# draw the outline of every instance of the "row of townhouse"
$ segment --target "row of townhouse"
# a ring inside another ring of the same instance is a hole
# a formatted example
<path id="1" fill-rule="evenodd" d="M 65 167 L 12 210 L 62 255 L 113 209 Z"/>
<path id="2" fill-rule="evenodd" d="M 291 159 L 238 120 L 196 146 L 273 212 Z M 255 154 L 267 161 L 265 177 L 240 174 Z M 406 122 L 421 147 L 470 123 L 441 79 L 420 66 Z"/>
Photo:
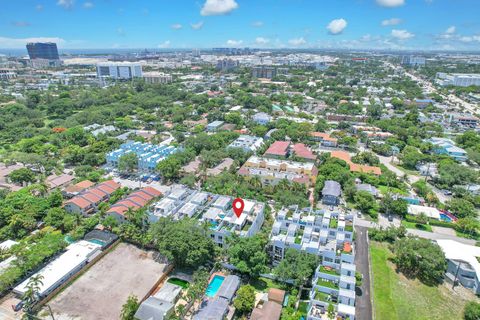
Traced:
<path id="1" fill-rule="evenodd" d="M 112 180 L 108 180 L 99 184 L 93 188 L 87 189 L 65 202 L 64 207 L 65 210 L 70 213 L 76 213 L 84 215 L 94 214 L 98 209 L 98 207 L 101 203 L 109 200 L 111 196 L 115 191 L 122 186 Z"/>
<path id="2" fill-rule="evenodd" d="M 456 160 L 462 162 L 466 161 L 468 158 L 467 152 L 463 149 L 456 146 L 454 142 L 450 139 L 446 138 L 433 137 L 425 141 L 433 144 L 433 152 L 440 155 L 447 155 Z"/>
<path id="3" fill-rule="evenodd" d="M 273 224 L 269 247 L 269 251 L 274 265 L 278 264 L 284 257 L 289 248 L 320 256 L 321 263 L 316 270 L 311 292 L 307 320 L 320 320 L 330 304 L 334 305 L 337 314 L 345 319 L 353 320 L 355 316 L 355 273 L 353 235 L 354 231 L 354 214 L 330 210 L 313 210 L 309 208 L 302 210 L 295 206 L 288 208 L 284 208 L 278 212 L 275 223 Z"/>
<path id="4" fill-rule="evenodd" d="M 138 159 L 137 169 L 142 172 L 152 172 L 156 169 L 157 164 L 167 158 L 171 154 L 177 150 L 174 146 L 155 145 L 147 143 L 128 141 L 115 150 L 110 152 L 106 155 L 107 167 L 112 169 L 118 167 L 119 159 L 123 156 L 130 153 L 135 153 Z"/>
<path id="5" fill-rule="evenodd" d="M 318 172 L 318 171 L 314 164 L 310 162 L 299 162 L 286 160 L 266 158 L 264 157 L 252 156 L 247 160 L 239 170 L 238 174 L 246 176 L 258 176 L 264 185 L 274 185 L 284 179 L 286 179 L 292 182 L 296 182 L 304 184 L 308 186 L 314 185 Z"/>
<path id="6" fill-rule="evenodd" d="M 123 223 L 127 221 L 126 213 L 130 210 L 136 211 L 148 205 L 151 201 L 160 196 L 161 196 L 161 192 L 154 188 L 149 186 L 139 190 L 135 191 L 127 196 L 127 197 L 115 203 L 106 213 L 106 214 L 115 218 L 119 223 Z"/>
<path id="7" fill-rule="evenodd" d="M 188 188 L 184 186 L 175 187 L 159 201 L 151 206 L 149 221 L 157 221 L 162 217 L 170 217 L 174 219 L 191 218 L 195 218 L 208 224 L 210 236 L 219 247 L 224 247 L 226 243 L 226 239 L 232 234 L 236 234 L 243 237 L 250 237 L 257 233 L 262 227 L 264 220 L 265 203 L 244 199 L 244 208 L 242 213 L 238 218 L 234 213 L 232 209 L 233 197 L 194 190 Z"/>

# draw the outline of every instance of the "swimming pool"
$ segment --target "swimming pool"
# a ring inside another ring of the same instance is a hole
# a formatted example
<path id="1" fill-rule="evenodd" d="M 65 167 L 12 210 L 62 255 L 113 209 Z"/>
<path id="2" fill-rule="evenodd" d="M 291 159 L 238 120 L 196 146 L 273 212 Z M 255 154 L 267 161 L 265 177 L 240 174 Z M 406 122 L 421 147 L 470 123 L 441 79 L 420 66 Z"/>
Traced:
<path id="1" fill-rule="evenodd" d="M 225 278 L 225 277 L 219 275 L 215 275 L 211 281 L 210 282 L 205 292 L 208 297 L 214 297 L 218 291 Z"/>
<path id="2" fill-rule="evenodd" d="M 443 213 L 440 213 L 440 219 L 446 222 L 452 222 L 452 219 L 447 215 Z"/>

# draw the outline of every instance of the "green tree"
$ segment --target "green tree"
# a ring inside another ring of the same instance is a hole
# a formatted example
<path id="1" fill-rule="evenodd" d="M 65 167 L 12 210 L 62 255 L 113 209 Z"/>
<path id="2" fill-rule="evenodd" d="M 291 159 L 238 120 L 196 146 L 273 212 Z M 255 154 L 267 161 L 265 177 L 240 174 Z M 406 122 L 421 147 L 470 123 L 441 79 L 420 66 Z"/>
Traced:
<path id="1" fill-rule="evenodd" d="M 442 281 L 447 267 L 444 253 L 440 247 L 436 244 L 427 239 L 412 237 L 407 237 L 396 240 L 393 247 L 394 256 L 394 260 L 398 268 L 407 275 L 416 277 L 426 284 L 437 284 Z"/>
<path id="2" fill-rule="evenodd" d="M 334 319 L 335 317 L 335 309 L 332 303 L 329 303 L 328 306 L 327 310 L 327 314 L 329 319 Z"/>
<path id="3" fill-rule="evenodd" d="M 20 183 L 18 184 L 29 183 L 33 183 L 36 181 L 36 177 L 34 173 L 31 169 L 27 168 L 21 168 L 11 172 L 8 176 L 10 180 L 14 183 Z"/>
<path id="4" fill-rule="evenodd" d="M 365 191 L 359 191 L 355 193 L 354 199 L 355 205 L 357 209 L 359 209 L 362 213 L 369 214 L 372 210 L 376 208 L 377 206 L 375 199 L 369 192 Z"/>
<path id="5" fill-rule="evenodd" d="M 253 278 L 257 278 L 261 273 L 266 271 L 266 266 L 268 259 L 265 249 L 267 242 L 265 238 L 258 234 L 252 237 L 242 237 L 234 236 L 229 239 L 228 257 L 230 262 L 237 268 L 239 272 L 246 274 Z"/>
<path id="6" fill-rule="evenodd" d="M 138 299 L 135 295 L 130 295 L 127 300 L 125 304 L 123 304 L 120 316 L 121 320 L 135 320 L 134 316 L 140 305 Z"/>
<path id="7" fill-rule="evenodd" d="M 118 161 L 118 170 L 121 172 L 127 173 L 131 173 L 138 168 L 138 158 L 136 154 L 132 152 L 126 154 L 121 156 Z"/>
<path id="8" fill-rule="evenodd" d="M 162 218 L 150 227 L 150 231 L 153 241 L 159 251 L 174 263 L 177 267 L 196 267 L 204 265 L 208 262 L 213 260 L 215 253 L 215 244 L 207 233 L 205 229 L 198 225 L 198 221 L 191 219 L 184 219 L 176 221 L 166 218 Z"/>
<path id="9" fill-rule="evenodd" d="M 470 201 L 460 198 L 455 198 L 446 203 L 447 207 L 447 209 L 457 216 L 458 218 L 477 217 L 477 213 L 474 206 Z"/>
<path id="10" fill-rule="evenodd" d="M 465 305 L 464 312 L 464 320 L 479 320 L 480 318 L 480 303 L 474 301 L 470 301 Z"/>
<path id="11" fill-rule="evenodd" d="M 43 285 L 43 276 L 40 274 L 36 274 L 30 278 L 26 286 L 26 290 L 22 298 L 23 304 L 23 310 L 25 313 L 24 318 L 29 319 L 33 319 L 33 308 L 39 300 L 41 289 Z"/>
<path id="12" fill-rule="evenodd" d="M 255 298 L 255 291 L 253 286 L 249 285 L 242 285 L 238 290 L 236 294 L 236 298 L 235 298 L 233 303 L 237 311 L 241 314 L 245 314 L 251 312 L 254 306 Z"/>
<path id="13" fill-rule="evenodd" d="M 273 271 L 276 276 L 283 280 L 293 279 L 296 286 L 302 286 L 306 285 L 309 280 L 313 275 L 318 264 L 318 257 L 314 255 L 301 251 L 296 250 L 292 248 L 288 248 L 286 252 L 284 258 Z"/>

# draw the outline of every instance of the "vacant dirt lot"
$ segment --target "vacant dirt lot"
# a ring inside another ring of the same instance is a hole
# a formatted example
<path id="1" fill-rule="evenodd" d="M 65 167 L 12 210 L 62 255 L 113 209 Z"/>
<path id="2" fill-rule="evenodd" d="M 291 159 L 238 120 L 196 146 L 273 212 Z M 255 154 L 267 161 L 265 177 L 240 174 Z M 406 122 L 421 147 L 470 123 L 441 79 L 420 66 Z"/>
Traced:
<path id="1" fill-rule="evenodd" d="M 78 320 L 119 319 L 122 305 L 126 302 L 129 295 L 134 294 L 140 299 L 144 297 L 162 275 L 166 265 L 154 261 L 152 253 L 137 248 L 131 245 L 121 243 L 111 252 L 98 261 L 95 265 L 57 296 L 49 303 L 57 320 Z"/>

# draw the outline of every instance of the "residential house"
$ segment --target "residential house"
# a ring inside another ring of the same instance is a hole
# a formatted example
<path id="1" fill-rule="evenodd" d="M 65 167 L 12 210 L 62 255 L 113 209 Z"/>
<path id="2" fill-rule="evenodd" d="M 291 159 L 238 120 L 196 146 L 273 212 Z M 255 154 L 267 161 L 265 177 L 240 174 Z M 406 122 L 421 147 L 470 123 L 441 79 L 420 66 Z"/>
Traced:
<path id="1" fill-rule="evenodd" d="M 224 121 L 217 120 L 208 124 L 206 130 L 209 132 L 214 132 L 219 130 L 220 128 L 224 123 Z"/>
<path id="2" fill-rule="evenodd" d="M 170 319 L 170 316 L 174 313 L 175 309 L 175 304 L 178 300 L 180 296 L 182 289 L 180 286 L 166 282 L 165 282 L 159 290 L 155 294 L 151 296 L 141 303 L 134 317 L 138 320 L 165 320 Z"/>
<path id="3" fill-rule="evenodd" d="M 322 203 L 328 205 L 334 205 L 334 206 L 338 205 L 340 201 L 341 191 L 341 186 L 338 182 L 331 180 L 326 180 L 324 186 L 322 190 Z"/>
<path id="4" fill-rule="evenodd" d="M 447 155 L 458 161 L 463 162 L 467 160 L 467 152 L 463 149 L 456 146 L 454 142 L 450 139 L 446 138 L 439 138 L 433 137 L 425 141 L 430 142 L 433 146 L 433 152 L 437 154 L 442 154 Z"/>
<path id="5" fill-rule="evenodd" d="M 237 139 L 230 144 L 227 148 L 241 148 L 243 151 L 248 152 L 254 152 L 258 149 L 263 145 L 263 138 L 253 136 L 245 135 L 240 135 Z"/>
<path id="6" fill-rule="evenodd" d="M 145 188 L 135 191 L 129 195 L 125 198 L 112 205 L 106 213 L 106 215 L 114 217 L 119 223 L 125 223 L 128 219 L 126 216 L 127 211 L 131 210 L 135 211 L 144 207 L 154 199 L 161 196 L 161 192 L 150 186 Z"/>
<path id="7" fill-rule="evenodd" d="M 476 295 L 480 295 L 480 247 L 461 243 L 453 240 L 442 239 L 436 241 L 444 253 L 447 261 L 446 279 L 450 282 L 457 281 L 463 286 L 472 290 Z"/>
<path id="8" fill-rule="evenodd" d="M 114 192 L 122 186 L 112 180 L 108 180 L 96 186 L 81 193 L 69 200 L 65 202 L 64 207 L 65 210 L 70 213 L 76 213 L 85 215 L 95 213 L 98 209 L 98 205 L 103 202 L 107 201 Z"/>
<path id="9" fill-rule="evenodd" d="M 262 125 L 266 125 L 271 121 L 272 117 L 266 113 L 262 112 L 259 112 L 254 115 L 252 119 L 255 123 Z"/>
<path id="10" fill-rule="evenodd" d="M 338 139 L 331 137 L 328 133 L 316 132 L 311 132 L 310 135 L 312 140 L 320 143 L 321 146 L 326 147 L 336 147 L 337 145 Z"/>

